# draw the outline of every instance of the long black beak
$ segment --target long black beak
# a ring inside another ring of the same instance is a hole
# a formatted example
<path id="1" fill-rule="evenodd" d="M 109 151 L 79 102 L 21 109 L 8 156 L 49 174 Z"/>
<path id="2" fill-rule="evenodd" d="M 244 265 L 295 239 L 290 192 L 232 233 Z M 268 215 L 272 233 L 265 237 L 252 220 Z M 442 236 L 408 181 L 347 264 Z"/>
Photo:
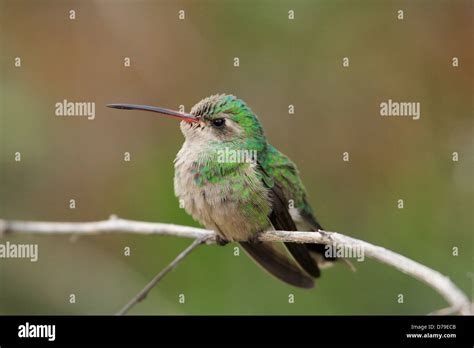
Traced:
<path id="1" fill-rule="evenodd" d="M 192 122 L 197 122 L 199 121 L 194 115 L 180 112 L 159 107 L 149 106 L 145 105 L 125 104 L 108 104 L 107 107 L 126 110 L 140 110 L 154 112 L 173 117 L 178 118 L 185 121 Z"/>

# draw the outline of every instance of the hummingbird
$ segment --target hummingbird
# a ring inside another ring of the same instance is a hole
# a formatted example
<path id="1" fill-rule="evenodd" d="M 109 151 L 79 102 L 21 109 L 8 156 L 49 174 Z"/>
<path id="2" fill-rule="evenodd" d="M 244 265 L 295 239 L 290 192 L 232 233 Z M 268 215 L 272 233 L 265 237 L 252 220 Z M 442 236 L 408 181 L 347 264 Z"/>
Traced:
<path id="1" fill-rule="evenodd" d="M 108 107 L 119 109 L 148 111 L 181 119 L 180 128 L 185 140 L 175 159 L 174 191 L 187 213 L 207 228 L 216 232 L 218 244 L 224 245 L 229 242 L 238 242 L 250 257 L 265 270 L 280 280 L 296 287 L 311 289 L 314 285 L 314 278 L 320 277 L 320 267 L 333 263 L 336 259 L 325 255 L 324 244 L 305 244 L 285 242 L 283 248 L 276 243 L 258 241 L 259 234 L 267 230 L 302 231 L 317 231 L 322 229 L 310 205 L 296 165 L 267 141 L 263 128 L 257 116 L 244 101 L 232 95 L 216 94 L 200 100 L 188 113 L 153 106 L 130 104 L 109 104 Z"/>

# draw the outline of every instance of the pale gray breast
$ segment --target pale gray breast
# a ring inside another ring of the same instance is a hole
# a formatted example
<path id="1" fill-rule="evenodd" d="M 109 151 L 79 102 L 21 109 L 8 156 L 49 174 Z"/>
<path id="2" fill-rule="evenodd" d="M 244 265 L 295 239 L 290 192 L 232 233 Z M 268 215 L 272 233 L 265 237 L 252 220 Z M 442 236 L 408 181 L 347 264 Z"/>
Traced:
<path id="1" fill-rule="evenodd" d="M 222 184 L 206 184 L 199 186 L 195 181 L 193 170 L 193 165 L 201 159 L 200 155 L 195 149 L 185 142 L 177 155 L 175 162 L 175 173 L 174 182 L 175 194 L 180 201 L 180 205 L 196 220 L 209 229 L 213 229 L 224 238 L 230 241 L 237 239 L 247 239 L 253 234 L 268 228 L 269 220 L 257 222 L 245 215 L 241 206 L 243 202 L 235 197 L 236 193 L 230 190 L 230 185 Z M 246 180 L 259 199 L 254 200 L 255 208 L 267 216 L 271 210 L 267 191 L 260 182 L 253 169 L 249 166 L 242 166 L 240 175 Z"/>

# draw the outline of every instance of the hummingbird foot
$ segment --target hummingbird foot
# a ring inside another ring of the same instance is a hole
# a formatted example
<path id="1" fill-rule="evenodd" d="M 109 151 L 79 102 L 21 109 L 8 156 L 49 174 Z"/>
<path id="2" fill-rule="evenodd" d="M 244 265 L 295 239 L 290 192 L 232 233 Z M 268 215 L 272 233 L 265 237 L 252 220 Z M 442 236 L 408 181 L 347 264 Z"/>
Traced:
<path id="1" fill-rule="evenodd" d="M 216 244 L 220 246 L 224 246 L 228 244 L 229 242 L 229 241 L 219 235 L 216 235 Z"/>
<path id="2" fill-rule="evenodd" d="M 247 241 L 250 243 L 255 244 L 261 243 L 261 241 L 259 239 L 259 233 L 254 233 L 256 234 L 253 234 L 249 237 Z"/>

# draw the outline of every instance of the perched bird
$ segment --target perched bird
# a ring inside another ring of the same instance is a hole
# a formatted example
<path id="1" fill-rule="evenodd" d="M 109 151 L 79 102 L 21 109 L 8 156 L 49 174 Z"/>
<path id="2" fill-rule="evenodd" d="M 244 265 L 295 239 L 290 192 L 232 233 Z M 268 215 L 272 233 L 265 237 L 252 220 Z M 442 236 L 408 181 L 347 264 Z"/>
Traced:
<path id="1" fill-rule="evenodd" d="M 292 231 L 316 231 L 322 228 L 315 218 L 297 169 L 292 161 L 268 143 L 257 115 L 241 100 L 232 95 L 219 94 L 208 97 L 199 102 L 187 113 L 151 106 L 128 104 L 111 104 L 106 106 L 119 109 L 151 111 L 181 119 L 180 127 L 185 139 L 184 143 L 175 160 L 174 188 L 176 196 L 180 199 L 186 211 L 196 220 L 207 228 L 216 231 L 220 245 L 236 240 L 252 258 L 266 270 L 277 278 L 296 287 L 311 288 L 315 285 L 313 278 L 320 276 L 320 265 L 336 260 L 325 256 L 323 244 L 312 244 L 283 243 L 296 262 L 276 243 L 257 241 L 259 233 L 270 229 Z"/>

